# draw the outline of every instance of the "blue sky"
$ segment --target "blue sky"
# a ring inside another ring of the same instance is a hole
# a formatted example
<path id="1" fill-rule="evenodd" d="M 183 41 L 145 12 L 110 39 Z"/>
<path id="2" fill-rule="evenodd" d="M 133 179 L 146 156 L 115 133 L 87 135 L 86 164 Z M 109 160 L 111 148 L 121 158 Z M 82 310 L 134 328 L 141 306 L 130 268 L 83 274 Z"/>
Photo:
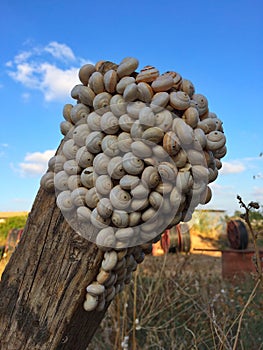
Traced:
<path id="1" fill-rule="evenodd" d="M 263 8 L 261 0 L 184 1 L 100 1 L 96 3 L 89 1 L 73 1 L 47 0 L 42 2 L 3 0 L 0 13 L 0 98 L 1 102 L 0 155 L 1 174 L 0 195 L 0 211 L 30 210 L 39 187 L 40 176 L 46 171 L 47 161 L 57 147 L 62 137 L 59 130 L 59 124 L 62 120 L 62 110 L 65 103 L 75 103 L 70 96 L 70 90 L 78 82 L 77 73 L 83 63 L 109 60 L 118 63 L 125 57 L 134 56 L 140 60 L 139 69 L 148 64 L 155 66 L 162 72 L 174 70 L 193 82 L 198 93 L 202 93 L 208 98 L 210 110 L 216 113 L 222 121 L 227 139 L 228 154 L 223 159 L 223 167 L 213 187 L 213 200 L 203 208 L 224 209 L 230 214 L 239 208 L 236 199 L 238 193 L 246 201 L 257 200 L 263 205 L 263 157 L 259 155 L 263 150 L 262 102 L 263 98 Z"/>

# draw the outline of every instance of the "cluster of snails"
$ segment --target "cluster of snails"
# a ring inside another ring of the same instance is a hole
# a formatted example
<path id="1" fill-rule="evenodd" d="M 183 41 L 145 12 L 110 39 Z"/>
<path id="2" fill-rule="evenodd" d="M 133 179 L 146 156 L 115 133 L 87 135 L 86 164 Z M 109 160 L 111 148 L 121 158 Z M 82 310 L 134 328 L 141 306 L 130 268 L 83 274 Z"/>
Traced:
<path id="1" fill-rule="evenodd" d="M 144 253 L 143 244 L 160 239 L 160 234 L 167 228 L 190 219 L 195 208 L 200 203 L 205 205 L 211 198 L 211 191 L 208 184 L 216 179 L 221 165 L 220 159 L 226 154 L 225 137 L 220 119 L 208 110 L 208 102 L 205 96 L 196 93 L 193 84 L 176 72 L 171 71 L 161 74 L 153 66 L 146 66 L 137 74 L 138 62 L 136 58 L 128 57 L 121 61 L 119 65 L 108 61 L 99 61 L 96 65 L 86 64 L 79 70 L 79 78 L 81 82 L 72 89 L 71 96 L 78 101 L 76 105 L 66 104 L 63 110 L 64 121 L 60 125 L 61 132 L 65 136 L 60 152 L 49 160 L 48 171 L 41 179 L 41 185 L 48 191 L 56 191 L 58 205 L 65 217 L 75 230 L 98 245 L 104 252 L 104 262 L 96 281 L 87 287 L 87 299 L 84 307 L 88 310 L 99 308 L 128 282 L 135 263 L 142 262 Z M 109 268 L 106 262 L 114 256 L 114 264 Z"/>

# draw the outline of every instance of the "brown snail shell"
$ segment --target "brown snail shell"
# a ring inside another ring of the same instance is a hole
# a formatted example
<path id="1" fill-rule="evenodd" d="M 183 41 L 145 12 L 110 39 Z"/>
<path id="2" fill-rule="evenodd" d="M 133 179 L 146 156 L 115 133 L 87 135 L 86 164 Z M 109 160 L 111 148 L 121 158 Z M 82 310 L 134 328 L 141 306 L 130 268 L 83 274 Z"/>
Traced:
<path id="1" fill-rule="evenodd" d="M 123 59 L 117 69 L 117 73 L 120 79 L 121 77 L 127 76 L 133 73 L 137 68 L 139 64 L 139 62 L 136 58 L 130 57 L 126 57 L 128 58 Z"/>
<path id="2" fill-rule="evenodd" d="M 117 95 L 119 94 L 115 95 L 111 98 L 110 105 L 111 112 L 116 116 L 119 117 L 125 114 L 126 112 L 126 106 L 127 104 L 123 98 L 122 95 Z"/>
<path id="3" fill-rule="evenodd" d="M 86 141 L 86 147 L 88 151 L 95 154 L 101 152 L 101 143 L 104 136 L 104 135 L 102 132 L 98 131 L 93 131 L 87 136 Z"/>
<path id="4" fill-rule="evenodd" d="M 112 69 L 116 71 L 118 67 L 118 65 L 117 64 L 110 61 L 100 61 L 96 63 L 95 67 L 97 71 L 98 71 L 104 75 L 107 71 Z"/>
<path id="5" fill-rule="evenodd" d="M 132 102 L 136 100 L 138 97 L 138 90 L 137 85 L 138 84 L 132 83 L 128 85 L 127 85 L 124 90 L 123 95 L 124 100 L 128 102 Z"/>
<path id="6" fill-rule="evenodd" d="M 87 150 L 86 146 L 82 146 L 84 147 L 79 148 L 76 154 L 76 161 L 77 163 L 80 167 L 85 168 L 92 165 L 94 157 L 94 155 L 90 152 Z"/>
<path id="7" fill-rule="evenodd" d="M 190 99 L 188 95 L 184 92 L 182 91 L 178 91 L 176 92 L 171 92 L 170 95 L 170 103 L 172 107 L 178 110 L 186 110 L 189 106 L 190 108 Z"/>
<path id="8" fill-rule="evenodd" d="M 96 180 L 95 185 L 97 192 L 101 195 L 105 195 L 103 196 L 109 195 L 110 192 L 113 187 L 113 184 L 110 176 L 108 175 L 100 175 Z"/>
<path id="9" fill-rule="evenodd" d="M 174 80 L 172 76 L 170 75 L 165 74 L 159 76 L 153 81 L 151 86 L 154 91 L 157 92 L 167 91 L 171 89 L 174 85 Z"/>
<path id="10" fill-rule="evenodd" d="M 185 151 L 182 149 L 180 149 L 178 153 L 176 155 L 172 156 L 172 159 L 178 169 L 181 168 L 183 168 L 187 162 L 187 160 L 188 160 L 186 151 Z"/>
<path id="11" fill-rule="evenodd" d="M 82 84 L 79 84 L 75 85 L 71 91 L 71 97 L 74 99 L 79 100 L 79 94 L 80 90 L 83 85 Z"/>
<path id="12" fill-rule="evenodd" d="M 103 75 L 99 72 L 95 71 L 90 77 L 89 82 L 89 87 L 93 90 L 96 95 L 105 91 L 104 83 L 104 79 Z"/>
<path id="13" fill-rule="evenodd" d="M 79 94 L 78 98 L 80 102 L 88 106 L 92 107 L 93 105 L 93 101 L 95 97 L 95 94 L 93 90 L 88 86 L 80 86 L 79 90 Z"/>
<path id="14" fill-rule="evenodd" d="M 176 155 L 179 151 L 181 148 L 179 139 L 175 132 L 171 131 L 169 131 L 165 133 L 163 139 L 163 147 L 166 152 L 170 155 Z"/>
<path id="15" fill-rule="evenodd" d="M 138 96 L 141 101 L 148 103 L 150 103 L 152 99 L 153 95 L 154 94 L 152 89 L 150 85 L 144 82 L 139 82 L 137 86 L 138 90 Z"/>
<path id="16" fill-rule="evenodd" d="M 91 131 L 101 131 L 100 120 L 101 120 L 101 116 L 95 112 L 91 112 L 87 117 L 87 121 L 88 127 L 89 127 Z"/>
<path id="17" fill-rule="evenodd" d="M 111 202 L 114 207 L 115 208 L 121 210 L 127 209 L 129 207 L 131 200 L 131 198 L 130 193 L 122 189 L 120 185 L 115 185 L 117 186 L 113 187 L 110 193 L 110 198 Z"/>
<path id="18" fill-rule="evenodd" d="M 136 82 L 138 83 L 143 82 L 150 83 L 154 81 L 159 75 L 159 72 L 155 67 L 151 66 L 145 66 L 139 73 L 136 78 Z"/>
<path id="19" fill-rule="evenodd" d="M 214 157 L 218 159 L 219 159 L 223 158 L 226 154 L 227 153 L 227 149 L 226 146 L 224 146 L 214 151 L 213 152 Z"/>
<path id="20" fill-rule="evenodd" d="M 124 91 L 126 87 L 127 86 L 132 83 L 135 83 L 135 79 L 134 77 L 126 76 L 122 78 L 121 78 L 119 82 L 117 84 L 116 89 L 119 94 L 123 94 Z"/>
<path id="21" fill-rule="evenodd" d="M 111 69 L 112 70 L 108 70 L 104 75 L 104 83 L 106 91 L 108 91 L 110 93 L 114 93 L 116 91 L 116 87 L 118 79 L 117 73 L 116 71 Z"/>
<path id="22" fill-rule="evenodd" d="M 102 115 L 107 112 L 110 111 L 110 101 L 112 97 L 112 95 L 107 92 L 102 92 L 94 97 L 93 104 L 94 110 L 95 110 L 97 114 Z"/>
<path id="23" fill-rule="evenodd" d="M 173 87 L 174 89 L 178 90 L 181 84 L 182 78 L 180 74 L 176 72 L 172 71 L 169 71 L 165 73 L 164 72 L 163 76 L 170 76 L 172 77 L 174 82 Z"/>
<path id="24" fill-rule="evenodd" d="M 182 118 L 186 124 L 188 124 L 190 127 L 195 128 L 198 124 L 200 122 L 199 118 L 199 114 L 197 109 L 193 107 L 190 107 L 186 109 L 182 117 Z"/>
<path id="25" fill-rule="evenodd" d="M 100 123 L 101 129 L 103 131 L 107 134 L 116 134 L 119 129 L 119 122 L 117 117 L 110 111 L 108 112 L 107 112 L 102 115 Z"/>
<path id="26" fill-rule="evenodd" d="M 115 135 L 107 135 L 102 139 L 101 146 L 103 153 L 110 157 L 114 157 L 118 155 L 119 154 L 118 141 L 118 137 Z"/>
<path id="27" fill-rule="evenodd" d="M 195 89 L 193 84 L 190 80 L 184 79 L 182 79 L 180 86 L 180 90 L 182 90 L 184 92 L 191 98 L 195 92 Z"/>
<path id="28" fill-rule="evenodd" d="M 162 141 L 164 134 L 163 130 L 158 127 L 150 127 L 144 131 L 142 135 L 142 139 L 147 140 L 145 141 L 150 141 L 150 142 L 158 144 L 161 140 Z"/>
<path id="29" fill-rule="evenodd" d="M 112 214 L 111 219 L 112 223 L 117 227 L 121 227 L 123 228 L 128 226 L 129 224 L 129 215 L 126 211 L 122 210 L 114 210 Z"/>
<path id="30" fill-rule="evenodd" d="M 95 66 L 91 64 L 86 64 L 82 66 L 79 71 L 79 78 L 83 85 L 87 85 L 89 83 L 89 79 L 90 77 L 96 70 Z"/>
<path id="31" fill-rule="evenodd" d="M 101 198 L 98 203 L 97 206 L 97 211 L 100 216 L 104 218 L 107 218 L 111 216 L 113 211 L 113 208 L 111 203 L 109 199 L 107 198 Z"/>

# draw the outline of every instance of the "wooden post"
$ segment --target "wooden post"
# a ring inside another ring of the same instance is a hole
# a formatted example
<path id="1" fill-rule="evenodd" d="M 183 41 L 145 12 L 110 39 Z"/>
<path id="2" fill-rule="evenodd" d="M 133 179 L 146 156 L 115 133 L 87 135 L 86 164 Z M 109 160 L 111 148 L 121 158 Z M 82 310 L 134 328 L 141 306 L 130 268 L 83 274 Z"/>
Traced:
<path id="1" fill-rule="evenodd" d="M 95 311 L 91 312 L 84 311 L 83 304 L 85 297 L 85 287 L 93 280 L 97 273 L 103 257 L 102 252 L 92 243 L 79 236 L 68 224 L 56 205 L 55 195 L 51 194 L 40 188 L 30 214 L 21 240 L 11 258 L 3 274 L 0 286 L 0 350 L 53 350 L 85 350 L 104 316 L 108 304 L 102 312 Z"/>

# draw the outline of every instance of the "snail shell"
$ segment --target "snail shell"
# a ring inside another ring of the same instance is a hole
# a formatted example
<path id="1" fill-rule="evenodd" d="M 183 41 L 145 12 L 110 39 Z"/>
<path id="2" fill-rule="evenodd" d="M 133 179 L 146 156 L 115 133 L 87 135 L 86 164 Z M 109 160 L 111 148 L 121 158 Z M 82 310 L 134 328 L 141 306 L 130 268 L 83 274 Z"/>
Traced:
<path id="1" fill-rule="evenodd" d="M 169 71 L 163 74 L 163 76 L 165 76 L 170 75 L 173 79 L 174 83 L 173 88 L 177 90 L 178 90 L 181 84 L 182 78 L 180 74 L 176 72 L 172 71 Z"/>
<path id="2" fill-rule="evenodd" d="M 129 193 L 121 188 L 120 185 L 116 185 L 118 186 L 113 187 L 110 193 L 110 199 L 112 204 L 116 209 L 123 210 L 128 208 L 130 204 L 131 200 L 131 197 Z"/>
<path id="3" fill-rule="evenodd" d="M 96 189 L 100 195 L 108 195 L 113 187 L 113 184 L 109 175 L 100 175 L 96 180 L 95 185 Z"/>
<path id="4" fill-rule="evenodd" d="M 70 122 L 68 121 L 64 121 L 60 123 L 60 128 L 61 134 L 65 136 L 72 130 L 73 126 L 74 125 Z"/>
<path id="5" fill-rule="evenodd" d="M 114 179 L 121 179 L 125 174 L 125 172 L 123 168 L 122 161 L 122 157 L 118 156 L 116 157 L 114 157 L 109 161 L 107 169 L 109 175 Z"/>
<path id="6" fill-rule="evenodd" d="M 121 77 L 127 76 L 133 73 L 137 68 L 139 64 L 139 62 L 136 58 L 130 57 L 126 57 L 128 58 L 123 59 L 117 69 L 117 73 L 120 79 Z"/>
<path id="7" fill-rule="evenodd" d="M 134 77 L 126 76 L 122 78 L 121 78 L 119 82 L 117 84 L 116 89 L 119 94 L 123 94 L 124 91 L 127 86 L 132 83 L 135 83 L 135 79 Z"/>
<path id="8" fill-rule="evenodd" d="M 71 192 L 69 190 L 63 191 L 57 195 L 56 203 L 60 210 L 65 213 L 71 212 L 75 207 L 72 201 L 71 196 Z"/>
<path id="9" fill-rule="evenodd" d="M 131 144 L 131 148 L 132 152 L 136 157 L 141 158 L 146 158 L 151 157 L 152 153 L 152 152 L 151 148 L 142 141 L 135 141 Z"/>
<path id="10" fill-rule="evenodd" d="M 72 191 L 81 186 L 82 186 L 81 179 L 80 175 L 70 175 L 68 179 L 68 189 Z"/>
<path id="11" fill-rule="evenodd" d="M 136 82 L 138 83 L 143 82 L 150 83 L 154 81 L 159 75 L 159 72 L 155 67 L 151 66 L 147 65 L 149 66 L 145 66 L 139 73 L 136 78 Z"/>
<path id="12" fill-rule="evenodd" d="M 178 170 L 174 163 L 166 162 L 161 162 L 158 167 L 158 171 L 160 175 L 163 182 L 168 181 L 174 183 L 178 172 Z"/>
<path id="13" fill-rule="evenodd" d="M 186 124 L 188 124 L 190 127 L 195 128 L 198 124 L 200 122 L 199 118 L 199 114 L 197 109 L 193 107 L 190 107 L 186 109 L 182 117 L 182 118 Z"/>
<path id="14" fill-rule="evenodd" d="M 149 103 L 151 102 L 153 95 L 154 94 L 152 89 L 150 85 L 144 82 L 140 82 L 137 86 L 138 90 L 139 99 L 144 102 Z"/>
<path id="15" fill-rule="evenodd" d="M 97 114 L 102 115 L 107 112 L 110 111 L 110 101 L 112 97 L 112 95 L 107 92 L 103 92 L 97 95 L 96 95 L 93 101 L 93 107 Z"/>
<path id="16" fill-rule="evenodd" d="M 156 210 L 158 210 L 161 205 L 162 205 L 163 201 L 163 196 L 159 193 L 155 191 L 152 191 L 149 196 L 149 202 L 152 207 Z"/>
<path id="17" fill-rule="evenodd" d="M 86 295 L 86 299 L 83 305 L 85 311 L 91 311 L 95 310 L 98 304 L 98 297 L 96 297 L 88 293 Z"/>
<path id="18" fill-rule="evenodd" d="M 84 147 L 79 148 L 76 154 L 76 161 L 77 163 L 80 167 L 85 168 L 92 165 L 94 157 L 94 155 L 90 152 L 87 150 L 86 146 L 82 146 Z"/>
<path id="19" fill-rule="evenodd" d="M 86 147 L 88 151 L 95 154 L 101 152 L 101 143 L 104 136 L 104 135 L 102 132 L 98 131 L 93 131 L 87 136 L 86 141 Z"/>
<path id="20" fill-rule="evenodd" d="M 105 291 L 105 286 L 101 284 L 98 283 L 98 282 L 94 282 L 92 283 L 86 287 L 86 291 L 90 294 L 94 296 L 98 296 L 104 293 Z M 105 252 L 104 255 L 105 258 L 105 254 L 108 252 Z M 105 271 L 107 271 L 106 269 Z"/>
<path id="21" fill-rule="evenodd" d="M 187 154 L 182 148 L 176 155 L 172 156 L 172 159 L 175 164 L 177 168 L 183 168 L 187 162 L 188 158 L 187 159 Z"/>
<path id="22" fill-rule="evenodd" d="M 107 134 L 116 134 L 119 129 L 119 123 L 118 119 L 111 111 L 107 112 L 102 115 L 100 125 L 102 130 Z"/>
<path id="23" fill-rule="evenodd" d="M 144 131 L 143 127 L 140 123 L 139 120 L 136 120 L 131 127 L 130 132 L 131 137 L 135 140 L 141 139 L 142 137 L 143 131 Z"/>
<path id="24" fill-rule="evenodd" d="M 100 153 L 96 155 L 93 161 L 93 166 L 94 172 L 100 175 L 107 174 L 107 167 L 110 160 L 110 157 L 103 153 Z"/>
<path id="25" fill-rule="evenodd" d="M 171 89 L 174 85 L 174 80 L 172 76 L 170 75 L 165 74 L 157 77 L 156 80 L 154 80 L 151 86 L 154 91 L 157 92 L 167 91 Z"/>
<path id="26" fill-rule="evenodd" d="M 76 145 L 73 139 L 68 139 L 70 140 L 65 141 L 64 145 L 63 143 L 62 151 L 64 155 L 68 160 L 77 158 L 76 157 L 76 154 L 79 148 L 80 147 Z"/>
<path id="27" fill-rule="evenodd" d="M 137 226 L 139 223 L 141 219 L 141 213 L 139 212 L 133 211 L 135 212 L 130 213 L 129 216 L 129 225 L 130 227 Z"/>
<path id="28" fill-rule="evenodd" d="M 71 117 L 71 111 L 73 107 L 73 105 L 71 104 L 65 104 L 63 108 L 63 113 L 62 113 L 65 120 L 69 122 L 72 122 Z"/>
<path id="29" fill-rule="evenodd" d="M 118 78 L 117 74 L 115 70 L 111 69 L 112 70 L 108 70 L 104 75 L 104 83 L 106 91 L 110 92 L 108 93 L 113 93 L 115 92 L 118 79 Z"/>
<path id="30" fill-rule="evenodd" d="M 104 218 L 99 215 L 97 211 L 97 208 L 94 208 L 91 213 L 90 219 L 93 226 L 97 228 L 102 229 L 104 228 L 110 224 L 110 218 Z"/>
<path id="31" fill-rule="evenodd" d="M 101 146 L 103 153 L 110 157 L 114 157 L 118 155 L 119 153 L 118 143 L 118 139 L 116 135 L 107 135 L 102 139 Z"/>
<path id="32" fill-rule="evenodd" d="M 155 125 L 161 129 L 165 132 L 166 132 L 171 129 L 173 121 L 173 118 L 171 112 L 167 110 L 165 110 L 158 112 L 155 116 Z"/>
<path id="33" fill-rule="evenodd" d="M 140 174 L 143 170 L 144 169 L 144 165 L 143 161 L 139 158 L 133 155 L 133 153 L 129 152 L 123 156 L 123 167 L 126 172 L 131 175 L 136 175 Z"/>
<path id="34" fill-rule="evenodd" d="M 80 86 L 79 89 L 78 98 L 80 102 L 91 107 L 93 106 L 93 101 L 95 97 L 95 93 L 94 92 L 90 87 L 86 86 Z"/>
<path id="35" fill-rule="evenodd" d="M 171 192 L 173 188 L 173 184 L 169 182 L 159 182 L 159 184 L 155 187 L 155 191 L 156 191 L 163 195 L 163 194 L 167 194 Z"/>
<path id="36" fill-rule="evenodd" d="M 88 191 L 88 189 L 84 187 L 79 187 L 75 189 L 71 192 L 71 197 L 73 204 L 77 207 L 84 206 L 85 204 L 85 197 Z"/>
<path id="37" fill-rule="evenodd" d="M 113 227 L 110 227 L 110 226 L 100 230 L 96 238 L 96 243 L 100 248 L 104 250 L 108 250 L 116 245 L 116 240 Z M 101 278 L 99 278 L 100 279 L 102 279 L 102 275 Z M 97 276 L 97 280 L 98 280 L 98 277 Z"/>
<path id="38" fill-rule="evenodd" d="M 95 71 L 90 77 L 89 81 L 89 85 L 92 90 L 93 90 L 96 95 L 105 91 L 104 84 L 104 80 L 103 75 L 99 72 Z"/>
<path id="39" fill-rule="evenodd" d="M 156 168 L 151 166 L 147 166 L 143 171 L 141 176 L 142 184 L 149 187 L 150 188 L 155 188 L 158 184 L 160 181 L 160 176 Z"/>
<path id="40" fill-rule="evenodd" d="M 81 178 L 81 182 L 83 185 L 84 186 L 89 189 L 90 188 L 94 187 L 95 181 L 95 176 L 93 171 L 93 167 L 86 167 L 82 172 L 80 178 Z"/>
<path id="41" fill-rule="evenodd" d="M 134 198 L 143 199 L 147 198 L 149 193 L 149 189 L 146 183 L 144 182 L 145 183 L 140 182 L 138 185 L 131 190 L 131 194 Z"/>
<path id="42" fill-rule="evenodd" d="M 195 92 L 195 90 L 193 83 L 190 80 L 186 79 L 182 79 L 180 86 L 180 90 L 181 90 L 187 94 L 191 99 L 194 94 Z"/>
<path id="43" fill-rule="evenodd" d="M 101 131 L 100 120 L 101 120 L 101 116 L 95 112 L 93 112 L 88 115 L 87 120 L 88 127 L 93 131 Z"/>
<path id="44" fill-rule="evenodd" d="M 166 107 L 168 103 L 170 98 L 168 93 L 166 92 L 159 92 L 154 95 L 150 104 L 151 109 L 155 112 L 157 113 L 161 111 Z"/>
<path id="45" fill-rule="evenodd" d="M 61 171 L 59 171 L 56 175 L 55 173 L 54 180 L 54 185 L 57 190 L 62 191 L 68 190 L 68 181 L 69 175 L 63 170 Z"/>
<path id="46" fill-rule="evenodd" d="M 85 206 L 79 206 L 77 209 L 76 214 L 77 212 L 77 217 L 79 221 L 84 223 L 88 223 L 90 222 L 91 210 Z"/>
<path id="47" fill-rule="evenodd" d="M 198 182 L 202 181 L 203 182 L 208 183 L 209 171 L 207 168 L 207 167 L 200 165 L 196 164 L 198 165 L 193 165 L 191 168 L 192 175 L 194 180 L 194 182 Z"/>
<path id="48" fill-rule="evenodd" d="M 198 123 L 197 127 L 203 130 L 206 135 L 212 131 L 216 130 L 218 125 L 218 119 L 214 118 L 206 118 L 204 119 Z"/>
<path id="49" fill-rule="evenodd" d="M 131 151 L 131 145 L 133 141 L 129 133 L 125 132 L 123 132 L 118 135 L 118 146 L 119 150 L 125 153 L 127 153 Z"/>
<path id="50" fill-rule="evenodd" d="M 132 239 L 134 235 L 134 230 L 130 227 L 126 227 L 128 228 L 121 228 L 116 231 L 115 236 L 117 240 L 128 244 L 131 239 Z"/>
<path id="51" fill-rule="evenodd" d="M 180 193 L 187 193 L 192 187 L 193 183 L 193 179 L 189 171 L 179 171 L 177 175 L 176 182 L 176 186 L 178 189 Z"/>
<path id="52" fill-rule="evenodd" d="M 227 153 L 227 149 L 226 146 L 224 146 L 214 151 L 213 152 L 214 157 L 218 159 L 219 159 L 223 158 L 226 154 Z"/>
<path id="53" fill-rule="evenodd" d="M 79 78 L 83 85 L 87 85 L 89 83 L 89 79 L 92 74 L 96 71 L 95 66 L 91 64 L 86 64 L 82 66 L 79 71 Z"/>
<path id="54" fill-rule="evenodd" d="M 194 137 L 193 129 L 180 118 L 175 118 L 173 122 L 173 127 L 172 125 L 173 130 L 177 135 L 181 143 L 181 144 L 186 145 L 192 144 Z"/>
<path id="55" fill-rule="evenodd" d="M 75 85 L 71 91 L 71 97 L 74 99 L 79 100 L 79 96 L 80 88 L 84 85 L 80 84 L 76 84 L 78 85 Z"/>
<path id="56" fill-rule="evenodd" d="M 80 147 L 84 146 L 86 141 L 86 137 L 90 134 L 90 130 L 87 124 L 79 124 L 81 125 L 76 126 L 73 132 L 73 139 L 76 145 L 77 145 Z"/>
<path id="57" fill-rule="evenodd" d="M 133 198 L 131 202 L 131 210 L 134 211 L 141 211 L 145 209 L 147 206 L 148 208 L 149 202 L 148 198 Z"/>
<path id="58" fill-rule="evenodd" d="M 97 62 L 95 66 L 96 70 L 103 74 L 104 75 L 107 71 L 112 69 L 116 71 L 118 67 L 119 66 L 115 63 L 108 61 L 100 61 L 98 62 Z"/>
<path id="59" fill-rule="evenodd" d="M 198 94 L 194 94 L 192 97 L 192 99 L 196 102 L 197 102 L 198 109 L 199 111 L 199 115 L 202 116 L 207 112 L 208 112 L 208 103 L 207 99 L 204 95 Z"/>
<path id="60" fill-rule="evenodd" d="M 41 179 L 40 184 L 47 192 L 54 192 L 55 188 L 54 183 L 54 176 L 55 176 L 54 172 L 49 171 L 43 175 Z"/>
<path id="61" fill-rule="evenodd" d="M 206 158 L 203 152 L 199 152 L 201 151 L 194 149 L 190 149 L 186 151 L 188 159 L 191 165 L 202 165 L 207 167 L 207 163 Z"/>
<path id="62" fill-rule="evenodd" d="M 68 160 L 65 162 L 63 167 L 65 171 L 66 171 L 68 175 L 75 175 L 79 173 L 80 173 L 81 169 L 81 168 L 78 164 L 76 160 L 72 159 L 70 160 Z"/>
<path id="63" fill-rule="evenodd" d="M 206 204 L 211 200 L 212 196 L 212 192 L 210 187 L 208 186 L 206 186 L 206 189 L 203 195 L 204 196 L 201 196 L 200 200 L 200 204 Z"/>
<path id="64" fill-rule="evenodd" d="M 130 190 L 132 189 L 139 184 L 140 180 L 139 177 L 131 175 L 124 175 L 120 180 L 119 185 L 125 190 Z"/>
<path id="65" fill-rule="evenodd" d="M 128 102 L 132 102 L 136 100 L 138 97 L 138 90 L 137 85 L 138 84 L 132 83 L 128 85 L 127 85 L 124 90 L 123 95 L 124 100 Z"/>
<path id="66" fill-rule="evenodd" d="M 154 157 L 159 161 L 166 159 L 168 156 L 168 155 L 165 149 L 160 145 L 157 145 L 153 147 L 152 150 Z"/>
<path id="67" fill-rule="evenodd" d="M 96 188 L 94 187 L 93 187 L 89 189 L 85 197 L 85 200 L 88 207 L 93 209 L 94 208 L 96 207 L 98 202 L 99 202 L 99 198 L 97 194 Z"/>
<path id="68" fill-rule="evenodd" d="M 142 135 L 142 139 L 158 144 L 163 138 L 164 134 L 163 130 L 157 127 L 150 127 L 144 131 Z"/>
<path id="69" fill-rule="evenodd" d="M 108 251 L 104 253 L 104 258 L 101 265 L 102 269 L 106 271 L 110 271 L 114 269 L 117 264 L 118 260 L 117 252 L 113 250 L 112 251 Z"/>
<path id="70" fill-rule="evenodd" d="M 105 272 L 102 268 L 96 277 L 97 282 L 106 286 L 108 285 L 108 281 L 111 279 L 112 275 L 112 273 L 106 271 Z M 113 232 L 114 234 L 114 231 Z"/>
<path id="71" fill-rule="evenodd" d="M 150 220 L 154 218 L 154 217 L 157 212 L 153 207 L 151 207 L 149 208 L 143 212 L 142 216 L 142 220 L 145 222 Z M 144 229 L 145 229 L 144 225 L 143 228 Z"/>
<path id="72" fill-rule="evenodd" d="M 119 125 L 122 130 L 128 132 L 130 132 L 130 130 L 134 122 L 134 118 L 133 120 L 128 114 L 122 114 L 124 115 L 120 116 L 119 121 Z"/>
<path id="73" fill-rule="evenodd" d="M 149 107 L 145 107 L 141 109 L 139 113 L 139 121 L 141 125 L 145 128 L 152 127 L 155 125 L 156 119 L 156 118 L 151 108 Z"/>
<path id="74" fill-rule="evenodd" d="M 163 147 L 166 152 L 170 155 L 172 155 L 172 156 L 177 154 L 181 148 L 179 139 L 176 134 L 176 133 L 172 131 L 169 131 L 165 133 L 163 139 Z"/>
<path id="75" fill-rule="evenodd" d="M 181 204 L 183 204 L 185 200 L 185 196 L 181 193 L 180 194 L 180 190 L 176 187 L 174 187 L 171 192 L 170 195 L 170 202 L 173 203 L 174 208 L 179 208 Z"/>
<path id="76" fill-rule="evenodd" d="M 52 156 L 48 162 L 48 168 L 49 170 L 55 172 L 53 173 L 57 173 L 62 170 L 63 170 L 63 168 L 64 164 L 67 159 L 64 155 L 59 154 L 59 155 Z"/>
<path id="77" fill-rule="evenodd" d="M 182 91 L 178 91 L 176 92 L 171 92 L 170 95 L 170 103 L 172 107 L 178 110 L 186 110 L 189 106 L 190 108 L 190 99 L 188 95 L 184 92 Z"/>
<path id="78" fill-rule="evenodd" d="M 100 216 L 104 218 L 107 218 L 111 216 L 113 211 L 113 208 L 111 203 L 109 199 L 107 198 L 101 198 L 97 205 L 97 211 Z M 104 176 L 103 174 L 102 176 Z"/>
<path id="79" fill-rule="evenodd" d="M 111 111 L 115 116 L 119 117 L 125 114 L 126 112 L 126 107 L 127 103 L 126 103 L 121 95 L 114 95 L 111 99 L 110 103 L 110 107 Z"/>
<path id="80" fill-rule="evenodd" d="M 215 151 L 221 148 L 225 145 L 226 141 L 225 135 L 222 132 L 218 131 L 213 131 L 208 134 L 207 135 L 207 148 L 212 151 Z"/>
<path id="81" fill-rule="evenodd" d="M 117 227 L 121 227 L 123 228 L 128 226 L 129 222 L 129 215 L 126 211 L 120 210 L 114 210 L 112 214 L 111 220 L 113 224 Z"/>
<path id="82" fill-rule="evenodd" d="M 127 105 L 127 112 L 130 117 L 137 120 L 139 118 L 139 114 L 141 110 L 142 109 L 147 106 L 146 105 L 144 102 L 140 101 L 136 101 L 134 102 L 129 102 Z"/>
<path id="83" fill-rule="evenodd" d="M 196 149 L 204 149 L 206 147 L 207 141 L 206 136 L 203 130 L 199 128 L 196 128 L 194 131 L 194 141 L 196 145 L 195 146 Z"/>

